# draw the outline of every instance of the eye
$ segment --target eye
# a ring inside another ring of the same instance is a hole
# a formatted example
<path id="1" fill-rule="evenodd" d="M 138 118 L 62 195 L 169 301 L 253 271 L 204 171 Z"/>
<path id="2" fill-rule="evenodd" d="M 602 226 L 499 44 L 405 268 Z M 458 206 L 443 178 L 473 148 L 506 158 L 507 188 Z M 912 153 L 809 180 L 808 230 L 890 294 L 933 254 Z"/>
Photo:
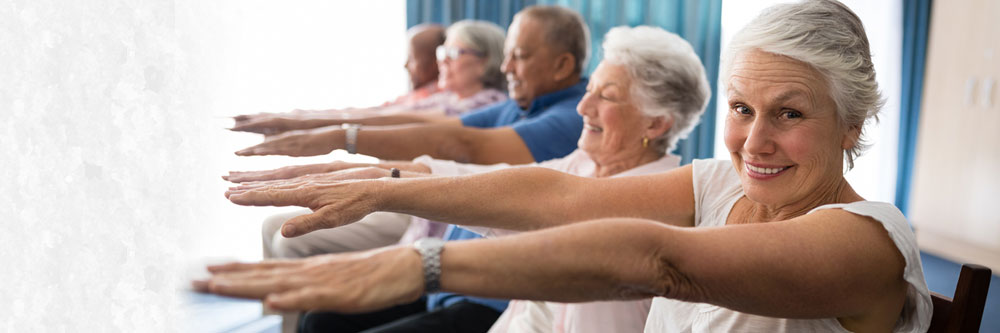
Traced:
<path id="1" fill-rule="evenodd" d="M 752 110 L 748 107 L 744 105 L 740 104 L 735 105 L 730 108 L 736 113 L 740 115 L 750 115 L 752 114 Z"/>
<path id="2" fill-rule="evenodd" d="M 794 110 L 789 110 L 784 112 L 780 115 L 785 119 L 797 119 L 802 117 L 802 113 L 798 111 Z"/>

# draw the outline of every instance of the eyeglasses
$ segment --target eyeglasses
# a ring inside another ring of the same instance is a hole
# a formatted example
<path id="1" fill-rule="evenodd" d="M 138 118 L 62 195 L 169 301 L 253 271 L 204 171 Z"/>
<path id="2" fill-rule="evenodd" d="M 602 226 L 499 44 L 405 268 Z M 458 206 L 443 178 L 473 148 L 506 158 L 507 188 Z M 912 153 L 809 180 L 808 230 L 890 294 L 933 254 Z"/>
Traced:
<path id="1" fill-rule="evenodd" d="M 453 60 L 457 60 L 461 55 L 466 54 L 471 54 L 479 57 L 483 57 L 485 55 L 481 52 L 473 49 L 457 48 L 452 48 L 446 47 L 442 45 L 437 47 L 436 52 L 436 56 L 438 61 L 442 61 L 446 58 Z"/>

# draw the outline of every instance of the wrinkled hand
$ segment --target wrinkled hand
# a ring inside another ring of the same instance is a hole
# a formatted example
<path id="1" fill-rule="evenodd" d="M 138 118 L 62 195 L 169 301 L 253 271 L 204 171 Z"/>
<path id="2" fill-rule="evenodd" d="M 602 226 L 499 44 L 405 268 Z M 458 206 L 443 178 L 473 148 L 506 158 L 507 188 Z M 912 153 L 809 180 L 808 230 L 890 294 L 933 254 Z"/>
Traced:
<path id="1" fill-rule="evenodd" d="M 334 131 L 324 131 L 294 130 L 277 135 L 267 136 L 263 143 L 237 151 L 235 155 L 244 156 L 267 155 L 310 156 L 322 155 L 331 152 L 334 148 L 334 141 L 336 136 Z"/>
<path id="2" fill-rule="evenodd" d="M 308 129 L 316 127 L 307 119 L 303 119 L 300 117 L 278 114 L 260 114 L 242 118 L 234 117 L 236 124 L 229 130 L 263 134 L 268 135 L 277 134 L 291 130 L 304 129 Z"/>
<path id="3" fill-rule="evenodd" d="M 268 307 L 278 310 L 326 310 L 347 313 L 360 313 L 373 311 L 417 300 L 424 291 L 421 259 L 413 249 L 406 247 L 390 247 L 362 252 L 325 255 L 293 260 L 266 261 L 259 263 L 235 263 L 207 266 L 212 275 L 210 279 L 192 281 L 192 285 L 196 290 L 240 298 L 263 299 Z"/>
<path id="4" fill-rule="evenodd" d="M 327 172 L 310 174 L 284 179 L 280 179 L 242 182 L 236 186 L 228 188 L 225 196 L 228 198 L 233 195 L 242 193 L 257 189 L 272 188 L 293 188 L 310 185 L 329 184 L 347 180 L 373 179 L 392 176 L 389 170 L 376 167 L 358 167 L 349 169 Z"/>
<path id="5" fill-rule="evenodd" d="M 329 163 L 289 166 L 271 170 L 251 171 L 230 171 L 228 176 L 223 176 L 223 179 L 235 183 L 288 179 L 305 175 L 323 173 L 337 171 L 352 168 L 359 166 L 358 164 L 339 161 Z"/>
<path id="6" fill-rule="evenodd" d="M 290 181 L 273 181 L 259 185 L 248 184 L 242 189 L 236 187 L 226 192 L 226 197 L 235 204 L 247 206 L 298 206 L 310 208 L 313 213 L 292 218 L 284 223 L 281 230 L 283 237 L 296 237 L 316 230 L 333 228 L 352 223 L 377 210 L 377 196 L 369 194 L 377 191 L 369 191 L 371 187 L 382 185 L 376 180 L 353 180 L 341 181 L 317 179 L 320 177 L 304 176 L 305 179 Z"/>

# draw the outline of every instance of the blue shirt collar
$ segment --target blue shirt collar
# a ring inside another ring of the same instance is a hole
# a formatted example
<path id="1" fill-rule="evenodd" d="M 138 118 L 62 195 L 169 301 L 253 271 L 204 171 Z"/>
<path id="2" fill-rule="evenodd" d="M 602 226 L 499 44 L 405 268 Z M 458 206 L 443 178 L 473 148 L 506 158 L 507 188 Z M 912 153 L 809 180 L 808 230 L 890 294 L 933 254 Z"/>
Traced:
<path id="1" fill-rule="evenodd" d="M 579 82 L 569 87 L 537 97 L 531 104 L 528 110 L 520 110 L 524 116 L 544 110 L 557 103 L 567 98 L 577 96 L 581 96 L 585 93 L 588 82 L 588 78 L 582 76 Z"/>

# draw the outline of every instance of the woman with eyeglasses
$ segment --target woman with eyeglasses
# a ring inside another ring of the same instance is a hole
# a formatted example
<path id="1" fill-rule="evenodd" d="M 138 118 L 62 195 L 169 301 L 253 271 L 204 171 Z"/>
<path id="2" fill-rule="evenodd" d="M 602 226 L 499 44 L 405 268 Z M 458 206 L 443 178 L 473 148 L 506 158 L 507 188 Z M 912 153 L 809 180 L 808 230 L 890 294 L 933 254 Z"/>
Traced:
<path id="1" fill-rule="evenodd" d="M 398 125 L 412 123 L 423 123 L 443 121 L 471 110 L 506 100 L 506 80 L 499 67 L 503 59 L 504 30 L 492 22 L 475 20 L 464 20 L 452 24 L 447 30 L 445 43 L 437 48 L 436 53 L 439 68 L 438 87 L 442 91 L 411 105 L 394 105 L 345 111 L 303 111 L 292 113 L 259 115 L 236 123 L 232 130 L 259 133 L 269 135 L 290 131 L 348 124 L 355 126 L 365 125 L 372 126 Z"/>

